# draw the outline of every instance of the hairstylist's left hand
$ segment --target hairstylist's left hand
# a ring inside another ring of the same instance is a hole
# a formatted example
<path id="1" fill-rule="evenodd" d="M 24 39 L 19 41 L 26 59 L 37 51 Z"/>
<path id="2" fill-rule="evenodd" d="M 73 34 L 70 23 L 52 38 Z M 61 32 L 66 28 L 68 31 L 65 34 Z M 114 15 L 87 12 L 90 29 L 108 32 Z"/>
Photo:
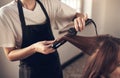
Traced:
<path id="1" fill-rule="evenodd" d="M 87 14 L 83 15 L 85 14 L 81 14 L 77 13 L 76 16 L 76 18 L 74 20 L 74 24 L 76 31 L 82 31 L 85 27 L 85 22 L 88 18 Z"/>

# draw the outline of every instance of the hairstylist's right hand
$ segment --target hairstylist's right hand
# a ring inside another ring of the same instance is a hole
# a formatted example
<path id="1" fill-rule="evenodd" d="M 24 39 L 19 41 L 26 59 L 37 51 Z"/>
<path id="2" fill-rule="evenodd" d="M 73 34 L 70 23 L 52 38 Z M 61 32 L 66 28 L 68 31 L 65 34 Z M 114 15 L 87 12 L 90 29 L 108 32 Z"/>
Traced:
<path id="1" fill-rule="evenodd" d="M 44 54 L 49 54 L 55 52 L 55 48 L 54 50 L 51 46 L 53 45 L 54 40 L 50 41 L 41 41 L 36 43 L 32 45 L 36 53 L 37 52 Z"/>

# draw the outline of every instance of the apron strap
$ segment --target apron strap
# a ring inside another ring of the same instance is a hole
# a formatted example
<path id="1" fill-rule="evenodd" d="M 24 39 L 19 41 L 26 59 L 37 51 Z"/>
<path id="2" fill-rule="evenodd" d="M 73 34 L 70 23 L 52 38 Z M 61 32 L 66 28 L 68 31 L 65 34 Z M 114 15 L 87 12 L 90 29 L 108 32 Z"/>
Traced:
<path id="1" fill-rule="evenodd" d="M 51 21 L 49 19 L 49 17 L 46 10 L 43 5 L 39 0 L 36 0 L 40 5 L 47 19 L 47 21 Z"/>
<path id="2" fill-rule="evenodd" d="M 17 4 L 19 13 L 19 17 L 21 22 L 21 26 L 24 27 L 26 24 L 23 12 L 22 5 L 21 1 L 19 0 L 18 0 Z"/>

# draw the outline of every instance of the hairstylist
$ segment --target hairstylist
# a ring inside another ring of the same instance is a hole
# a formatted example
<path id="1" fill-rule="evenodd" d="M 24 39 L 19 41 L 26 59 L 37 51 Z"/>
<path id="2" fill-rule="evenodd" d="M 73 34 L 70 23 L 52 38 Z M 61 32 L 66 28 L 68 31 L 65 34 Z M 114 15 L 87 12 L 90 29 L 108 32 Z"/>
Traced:
<path id="1" fill-rule="evenodd" d="M 54 41 L 54 37 L 52 33 L 51 27 L 58 28 L 61 26 L 65 26 L 66 25 L 74 19 L 74 25 L 77 31 L 80 31 L 84 29 L 85 21 L 87 18 L 85 15 L 76 13 L 77 12 L 73 9 L 64 4 L 58 0 L 13 0 L 13 1 L 7 4 L 0 8 L 0 47 L 3 47 L 5 53 L 7 57 L 10 61 L 20 61 L 20 63 L 19 68 L 20 66 L 19 73 L 19 78 L 63 78 L 62 71 L 60 63 L 59 56 L 56 50 L 52 48 L 51 47 Z"/>

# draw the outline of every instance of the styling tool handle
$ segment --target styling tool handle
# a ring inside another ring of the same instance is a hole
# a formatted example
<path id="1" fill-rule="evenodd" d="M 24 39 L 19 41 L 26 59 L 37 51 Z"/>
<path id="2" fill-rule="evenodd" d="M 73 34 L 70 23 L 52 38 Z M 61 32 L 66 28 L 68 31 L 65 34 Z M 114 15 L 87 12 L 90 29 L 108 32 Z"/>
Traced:
<path id="1" fill-rule="evenodd" d="M 52 48 L 56 49 L 62 45 L 67 41 L 63 39 L 58 39 L 60 40 L 55 41 L 52 46 Z"/>

